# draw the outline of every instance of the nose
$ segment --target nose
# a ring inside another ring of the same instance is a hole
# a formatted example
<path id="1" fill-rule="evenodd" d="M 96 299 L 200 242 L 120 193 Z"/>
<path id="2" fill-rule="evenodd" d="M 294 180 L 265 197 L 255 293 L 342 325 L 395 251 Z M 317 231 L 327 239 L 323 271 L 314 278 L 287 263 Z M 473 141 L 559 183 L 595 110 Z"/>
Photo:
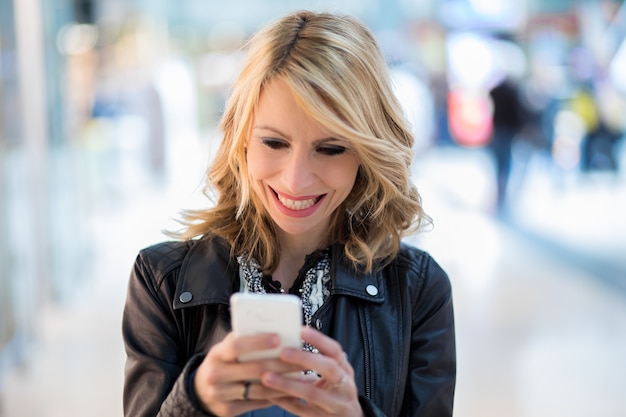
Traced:
<path id="1" fill-rule="evenodd" d="M 289 154 L 282 168 L 281 179 L 286 190 L 294 195 L 297 195 L 305 191 L 313 184 L 315 175 L 313 164 L 308 153 L 304 150 L 295 148 Z"/>

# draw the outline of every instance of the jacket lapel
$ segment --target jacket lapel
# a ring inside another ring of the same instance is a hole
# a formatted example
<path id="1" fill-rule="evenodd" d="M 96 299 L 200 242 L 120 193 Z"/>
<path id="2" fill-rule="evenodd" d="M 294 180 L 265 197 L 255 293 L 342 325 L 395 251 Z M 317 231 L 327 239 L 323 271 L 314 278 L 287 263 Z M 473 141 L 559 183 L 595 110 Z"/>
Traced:
<path id="1" fill-rule="evenodd" d="M 207 304 L 229 304 L 230 295 L 238 288 L 239 276 L 239 270 L 235 260 L 230 257 L 230 249 L 226 242 L 218 238 L 196 240 L 191 247 L 182 264 L 173 303 L 174 309 L 178 309 Z M 341 295 L 353 297 L 376 303 L 383 303 L 385 299 L 385 289 L 382 271 L 365 274 L 356 274 L 343 255 L 343 245 L 335 244 L 332 248 L 331 276 L 332 278 L 331 295 Z"/>
<path id="2" fill-rule="evenodd" d="M 380 271 L 364 274 L 355 274 L 353 267 L 348 263 L 343 254 L 343 246 L 339 244 L 335 244 L 332 248 L 331 278 L 332 280 L 331 295 L 344 295 L 358 298 L 367 301 L 377 303 L 383 303 L 385 299 L 385 289 L 382 272 Z"/>
<path id="3" fill-rule="evenodd" d="M 230 250 L 226 242 L 218 238 L 199 239 L 190 249 L 182 264 L 176 290 L 174 301 L 174 309 L 190 307 L 205 304 L 227 304 L 238 280 L 238 267 L 230 256 Z"/>

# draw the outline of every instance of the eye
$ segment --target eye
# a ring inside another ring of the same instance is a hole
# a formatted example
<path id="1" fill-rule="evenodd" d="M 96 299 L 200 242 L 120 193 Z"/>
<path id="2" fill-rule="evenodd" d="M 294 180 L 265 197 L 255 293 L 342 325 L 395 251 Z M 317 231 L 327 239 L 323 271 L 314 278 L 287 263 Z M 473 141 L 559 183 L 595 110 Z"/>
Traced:
<path id="1" fill-rule="evenodd" d="M 273 138 L 261 138 L 261 142 L 266 146 L 270 148 L 275 150 L 287 148 L 289 144 L 282 140 Z"/>
<path id="2" fill-rule="evenodd" d="M 335 156 L 343 154 L 347 151 L 347 148 L 343 147 L 344 146 L 332 145 L 325 145 L 317 148 L 317 152 L 318 152 L 324 155 L 331 156 Z"/>

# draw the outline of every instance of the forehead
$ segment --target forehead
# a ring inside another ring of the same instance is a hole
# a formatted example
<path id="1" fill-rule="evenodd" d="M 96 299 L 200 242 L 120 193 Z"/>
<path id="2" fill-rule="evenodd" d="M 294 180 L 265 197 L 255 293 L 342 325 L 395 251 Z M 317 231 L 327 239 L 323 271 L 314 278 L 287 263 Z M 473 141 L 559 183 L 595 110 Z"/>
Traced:
<path id="1" fill-rule="evenodd" d="M 286 81 L 280 78 L 276 78 L 265 85 L 261 91 L 257 108 L 255 110 L 253 129 L 268 128 L 277 129 L 286 134 L 298 136 L 333 136 L 332 131 L 324 126 L 322 123 L 315 119 L 307 109 L 307 105 L 301 100 L 294 95 L 292 90 Z"/>

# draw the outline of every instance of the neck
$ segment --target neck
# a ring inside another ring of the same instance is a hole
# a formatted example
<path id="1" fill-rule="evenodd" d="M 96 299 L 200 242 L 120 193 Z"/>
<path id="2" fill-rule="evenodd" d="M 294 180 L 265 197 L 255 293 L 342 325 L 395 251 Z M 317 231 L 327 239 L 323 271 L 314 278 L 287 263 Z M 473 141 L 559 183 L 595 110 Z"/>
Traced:
<path id="1" fill-rule="evenodd" d="M 288 234 L 281 230 L 278 234 L 281 250 L 281 261 L 288 258 L 299 260 L 301 264 L 304 262 L 304 257 L 309 254 L 328 245 L 328 240 L 327 231 L 319 232 L 312 230 L 304 234 Z"/>
<path id="2" fill-rule="evenodd" d="M 279 263 L 276 269 L 273 273 L 273 279 L 281 282 L 282 287 L 286 289 L 291 287 L 296 278 L 299 271 L 303 265 L 306 255 L 307 255 L 324 246 L 325 240 L 316 238 L 311 236 L 291 235 L 280 233 L 279 238 L 281 246 L 281 253 Z"/>

